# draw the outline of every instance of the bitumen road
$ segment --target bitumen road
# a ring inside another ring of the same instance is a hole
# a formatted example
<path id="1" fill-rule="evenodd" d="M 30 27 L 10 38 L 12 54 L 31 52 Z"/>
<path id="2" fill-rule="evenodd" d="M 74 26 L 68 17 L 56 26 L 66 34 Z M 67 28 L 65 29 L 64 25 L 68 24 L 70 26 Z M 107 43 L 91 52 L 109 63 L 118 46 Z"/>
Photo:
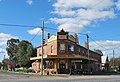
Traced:
<path id="1" fill-rule="evenodd" d="M 0 82 L 120 82 L 120 75 L 83 75 L 85 76 L 79 75 L 71 75 L 73 76 L 65 75 L 61 75 L 47 76 L 41 76 L 37 74 L 21 74 L 17 73 L 5 72 L 0 72 Z"/>

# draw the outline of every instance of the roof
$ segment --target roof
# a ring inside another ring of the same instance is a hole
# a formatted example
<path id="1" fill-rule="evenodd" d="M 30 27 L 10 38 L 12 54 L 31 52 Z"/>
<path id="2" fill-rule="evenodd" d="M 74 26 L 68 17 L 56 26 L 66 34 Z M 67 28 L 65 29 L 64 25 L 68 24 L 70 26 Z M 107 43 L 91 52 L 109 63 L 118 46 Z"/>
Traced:
<path id="1" fill-rule="evenodd" d="M 68 36 L 68 32 L 65 32 L 62 28 L 60 32 L 56 32 L 58 33 L 56 34 L 65 35 L 67 34 Z"/>
<path id="2" fill-rule="evenodd" d="M 108 56 L 101 56 L 101 63 L 106 63 L 108 60 Z"/>
<path id="3" fill-rule="evenodd" d="M 43 47 L 41 45 L 36 48 L 38 48 Z M 44 44 L 44 46 L 47 46 L 47 44 Z"/>

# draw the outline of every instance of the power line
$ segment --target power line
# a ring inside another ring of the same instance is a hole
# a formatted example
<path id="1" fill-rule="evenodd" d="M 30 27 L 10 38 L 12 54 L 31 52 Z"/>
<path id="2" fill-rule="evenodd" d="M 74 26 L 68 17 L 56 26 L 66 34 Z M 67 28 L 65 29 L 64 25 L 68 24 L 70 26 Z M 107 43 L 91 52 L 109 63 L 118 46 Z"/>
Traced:
<path id="1" fill-rule="evenodd" d="M 42 28 L 42 26 L 32 26 L 24 25 L 20 25 L 8 24 L 0 24 L 2 26 L 8 26 L 21 27 L 38 27 Z M 58 29 L 51 28 L 49 27 L 44 27 L 47 29 L 58 30 Z M 104 1 L 105 0 L 101 1 L 95 4 L 92 5 L 95 6 Z M 39 32 L 30 40 L 30 42 L 36 37 Z M 85 35 L 87 34 L 81 33 L 77 33 L 75 34 L 80 34 Z M 71 33 L 75 33 L 76 32 L 69 32 Z M 84 11 L 82 12 L 80 13 L 82 13 L 86 12 Z"/>
<path id="2" fill-rule="evenodd" d="M 2 24 L 1 22 L 0 26 L 6 26 L 10 27 L 14 26 L 15 27 L 36 27 L 43 28 L 40 26 L 36 26 L 24 25 L 11 24 Z M 54 30 L 58 31 L 58 29 L 49 27 L 43 27 L 46 29 Z M 31 43 L 34 38 L 35 40 L 35 38 L 39 33 L 40 32 L 39 30 L 35 36 L 33 36 L 33 37 L 30 41 Z M 82 33 L 77 33 L 75 34 L 87 35 L 83 33 Z M 76 32 L 69 32 L 71 33 L 75 33 Z"/>
<path id="3" fill-rule="evenodd" d="M 49 27 L 44 27 L 47 29 L 55 30 L 58 31 L 58 29 Z M 87 35 L 84 33 L 76 33 L 76 34 Z M 74 33 L 76 32 L 68 32 L 70 33 Z"/>
<path id="4" fill-rule="evenodd" d="M 2 26 L 10 26 L 23 27 L 40 27 L 41 29 L 41 26 L 33 26 L 25 25 L 21 25 L 9 24 L 0 24 Z M 100 45 L 94 40 L 90 37 L 95 43 L 106 50 L 109 50 L 104 47 Z M 33 36 L 33 37 L 30 41 L 31 43 L 34 38 L 35 40 L 35 38 L 38 34 L 40 32 L 39 30 L 35 36 Z M 56 30 L 57 31 L 59 29 L 48 27 L 44 27 L 47 29 Z M 87 34 L 81 33 L 77 33 L 75 34 L 85 35 Z M 68 32 L 71 33 L 76 33 L 74 32 Z"/>
<path id="5" fill-rule="evenodd" d="M 8 26 L 12 27 L 10 26 L 19 27 L 40 27 L 41 29 L 41 26 L 33 26 L 25 25 L 21 25 L 9 24 L 0 24 L 0 26 Z"/>
<path id="6" fill-rule="evenodd" d="M 40 27 L 41 29 L 41 26 L 35 26 L 25 25 L 21 25 L 9 24 L 0 24 L 2 26 L 8 26 L 12 27 L 10 26 L 19 27 Z M 40 29 L 34 37 L 33 35 L 33 37 L 30 41 L 31 43 L 33 39 L 37 36 L 40 31 Z"/>
<path id="7" fill-rule="evenodd" d="M 101 45 L 97 43 L 94 39 L 89 36 L 90 39 L 94 41 L 94 43 L 98 45 L 99 46 L 105 50 L 103 51 L 108 50 L 112 50 L 114 49 L 113 48 L 112 48 L 108 49 Z M 114 48 L 115 49 L 119 49 L 118 48 Z"/>
<path id="8" fill-rule="evenodd" d="M 120 33 L 110 35 L 110 33 L 104 33 L 100 34 L 96 34 L 103 37 L 101 38 L 115 38 L 120 36 Z M 92 37 L 97 37 L 94 33 L 90 33 L 94 36 Z"/>
<path id="9" fill-rule="evenodd" d="M 9 24 L 0 24 L 2 26 L 8 26 L 12 27 L 10 26 L 21 27 L 40 27 L 41 29 L 41 26 L 33 26 L 25 25 L 21 25 Z M 100 45 L 94 40 L 90 37 L 95 43 L 106 50 L 109 50 L 104 47 Z M 33 37 L 30 41 L 31 43 L 34 38 L 35 40 L 35 38 L 38 34 L 40 32 L 39 30 L 35 36 L 33 36 Z M 57 31 L 59 29 L 48 27 L 44 27 L 47 29 L 56 30 Z M 75 34 L 85 35 L 87 34 L 81 33 L 77 33 Z M 68 32 L 71 33 L 76 33 L 74 32 Z"/>
<path id="10" fill-rule="evenodd" d="M 56 30 L 57 31 L 59 29 L 48 27 L 43 27 L 47 29 Z"/>
<path id="11" fill-rule="evenodd" d="M 39 30 L 36 35 L 34 35 L 32 39 L 30 41 L 31 43 L 34 38 L 35 40 L 35 37 L 39 34 L 41 30 Z"/>
<path id="12" fill-rule="evenodd" d="M 89 36 L 90 39 L 94 41 L 94 43 L 95 43 L 99 46 L 106 50 L 109 50 L 103 46 L 99 44 L 93 39 Z"/>

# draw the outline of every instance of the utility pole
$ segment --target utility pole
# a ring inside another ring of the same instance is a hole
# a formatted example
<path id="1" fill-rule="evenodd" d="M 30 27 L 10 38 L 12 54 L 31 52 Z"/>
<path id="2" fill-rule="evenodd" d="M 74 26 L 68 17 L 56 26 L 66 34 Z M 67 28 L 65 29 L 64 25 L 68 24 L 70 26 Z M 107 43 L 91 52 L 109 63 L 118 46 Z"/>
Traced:
<path id="1" fill-rule="evenodd" d="M 4 61 L 5 59 L 5 54 L 4 56 Z"/>
<path id="2" fill-rule="evenodd" d="M 41 75 L 43 75 L 43 61 L 44 49 L 44 41 L 43 43 L 44 37 L 44 18 L 42 21 L 42 53 L 41 57 L 42 55 L 41 62 Z"/>
<path id="3" fill-rule="evenodd" d="M 88 34 L 86 34 L 86 38 L 87 42 L 86 41 L 87 45 L 86 43 L 88 55 L 88 73 L 90 73 L 90 67 L 89 69 L 90 64 L 89 66 L 90 62 L 89 58 L 90 60 L 89 55 L 89 38 Z"/>
<path id="4" fill-rule="evenodd" d="M 113 72 L 114 70 L 114 55 L 115 53 L 113 49 L 113 51 Z"/>

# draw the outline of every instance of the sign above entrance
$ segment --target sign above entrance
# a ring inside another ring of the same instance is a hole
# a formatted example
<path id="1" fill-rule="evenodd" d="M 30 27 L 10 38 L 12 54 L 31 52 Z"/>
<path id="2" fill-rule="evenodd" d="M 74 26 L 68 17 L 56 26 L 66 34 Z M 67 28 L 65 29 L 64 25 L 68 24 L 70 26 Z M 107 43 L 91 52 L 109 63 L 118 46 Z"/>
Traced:
<path id="1" fill-rule="evenodd" d="M 73 60 L 70 62 L 82 62 L 82 60 Z"/>
<path id="2" fill-rule="evenodd" d="M 60 60 L 60 64 L 65 64 L 65 60 Z"/>

